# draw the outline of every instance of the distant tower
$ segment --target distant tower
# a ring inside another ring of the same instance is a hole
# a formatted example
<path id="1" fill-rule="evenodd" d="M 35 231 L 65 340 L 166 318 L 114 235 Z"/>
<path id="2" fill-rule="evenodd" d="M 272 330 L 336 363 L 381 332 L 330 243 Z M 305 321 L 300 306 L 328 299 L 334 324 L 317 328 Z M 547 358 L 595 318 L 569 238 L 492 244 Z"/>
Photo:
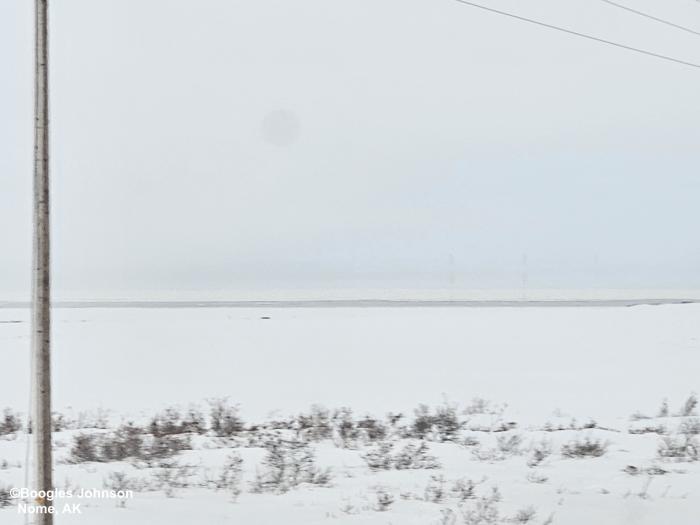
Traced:
<path id="1" fill-rule="evenodd" d="M 454 256 L 451 252 L 448 257 L 449 273 L 449 300 L 454 302 L 454 290 L 456 282 L 455 267 L 455 260 Z"/>
<path id="2" fill-rule="evenodd" d="M 529 282 L 528 265 L 528 257 L 527 253 L 523 253 L 522 257 L 521 282 L 522 287 L 521 291 L 523 300 L 527 300 L 527 291 Z"/>

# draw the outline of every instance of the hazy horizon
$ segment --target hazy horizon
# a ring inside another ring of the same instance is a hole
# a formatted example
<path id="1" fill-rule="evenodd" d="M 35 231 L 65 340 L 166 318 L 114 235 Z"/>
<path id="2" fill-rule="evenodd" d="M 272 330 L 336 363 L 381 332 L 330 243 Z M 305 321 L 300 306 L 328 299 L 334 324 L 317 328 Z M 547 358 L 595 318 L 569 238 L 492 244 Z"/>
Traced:
<path id="1" fill-rule="evenodd" d="M 332 290 L 375 289 L 700 289 L 700 250 L 695 227 L 700 221 L 700 125 L 700 71 L 533 27 L 448 1 L 393 0 L 347 3 L 317 0 L 263 2 L 70 0 L 51 4 L 51 83 L 54 285 L 56 296 L 79 294 L 299 288 Z M 0 85 L 0 232 L 0 297 L 29 296 L 31 254 L 32 80 L 32 4 L 6 1 L 0 5 L 0 62 L 6 81 Z M 700 62 L 697 38 L 602 3 L 499 0 L 497 7 L 685 60 Z M 689 25 L 700 16 L 696 2 L 669 4 L 640 0 L 634 6 Z"/>

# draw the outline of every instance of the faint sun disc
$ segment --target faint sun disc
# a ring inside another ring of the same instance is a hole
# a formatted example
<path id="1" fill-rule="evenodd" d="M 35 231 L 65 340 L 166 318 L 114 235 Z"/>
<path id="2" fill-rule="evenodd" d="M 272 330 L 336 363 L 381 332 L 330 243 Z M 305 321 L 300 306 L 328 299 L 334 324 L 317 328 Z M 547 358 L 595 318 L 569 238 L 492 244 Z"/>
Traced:
<path id="1" fill-rule="evenodd" d="M 262 135 L 265 142 L 275 146 L 287 146 L 292 144 L 297 141 L 300 135 L 301 125 L 300 120 L 294 112 L 287 110 L 276 110 L 267 114 L 264 118 L 262 124 Z"/>

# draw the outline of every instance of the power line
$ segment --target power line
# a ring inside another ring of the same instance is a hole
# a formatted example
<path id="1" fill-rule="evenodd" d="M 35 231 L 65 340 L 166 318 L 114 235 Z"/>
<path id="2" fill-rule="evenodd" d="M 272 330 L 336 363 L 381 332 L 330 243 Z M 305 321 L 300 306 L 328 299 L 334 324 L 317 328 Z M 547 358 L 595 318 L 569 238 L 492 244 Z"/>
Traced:
<path id="1" fill-rule="evenodd" d="M 700 32 L 694 30 L 674 23 L 654 16 L 617 3 L 610 0 L 601 0 L 601 1 L 624 10 L 631 12 L 635 14 L 664 24 L 687 32 L 693 34 L 700 36 Z"/>
<path id="2" fill-rule="evenodd" d="M 641 49 L 611 41 L 590 35 L 525 17 L 478 4 L 465 0 L 455 0 L 456 2 L 508 17 L 575 36 L 602 43 L 653 57 L 691 67 L 700 69 L 700 64 L 686 61 L 672 57 Z"/>

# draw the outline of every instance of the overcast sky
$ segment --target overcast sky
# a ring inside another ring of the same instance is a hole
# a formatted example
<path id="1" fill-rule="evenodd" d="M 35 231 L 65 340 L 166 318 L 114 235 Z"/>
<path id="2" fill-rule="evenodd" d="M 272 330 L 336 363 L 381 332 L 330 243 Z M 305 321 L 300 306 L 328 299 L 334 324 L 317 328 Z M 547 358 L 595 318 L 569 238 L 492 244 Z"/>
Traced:
<path id="1" fill-rule="evenodd" d="M 517 288 L 527 272 L 528 287 L 700 288 L 700 71 L 535 27 L 446 0 L 63 0 L 51 3 L 52 157 L 54 282 L 57 292 L 81 291 L 196 290 L 291 287 L 410 287 Z M 0 297 L 28 291 L 31 241 L 33 2 L 2 0 L 0 4 Z M 700 62 L 700 38 L 627 13 L 597 0 L 482 0 L 486 4 L 686 60 Z M 700 4 L 691 0 L 628 0 L 628 4 L 700 30 Z"/>

